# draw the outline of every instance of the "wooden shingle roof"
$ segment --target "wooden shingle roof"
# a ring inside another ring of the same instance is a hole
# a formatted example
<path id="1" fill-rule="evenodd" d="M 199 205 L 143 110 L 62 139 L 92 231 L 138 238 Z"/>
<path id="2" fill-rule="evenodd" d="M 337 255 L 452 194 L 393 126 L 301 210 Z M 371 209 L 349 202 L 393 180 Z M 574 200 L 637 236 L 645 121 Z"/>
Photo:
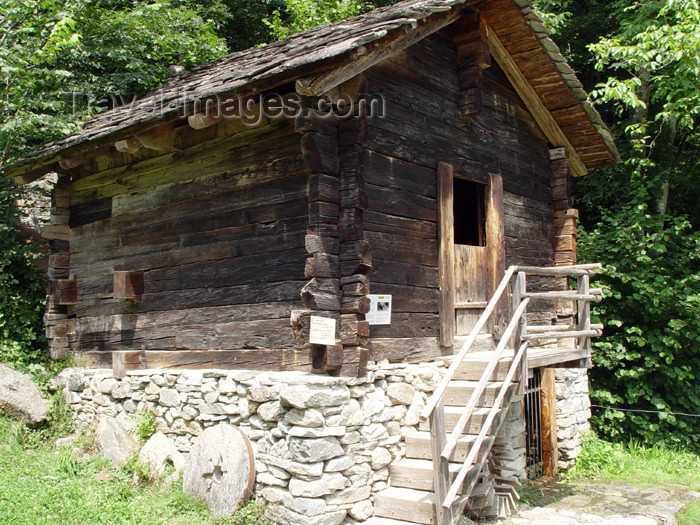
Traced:
<path id="1" fill-rule="evenodd" d="M 243 95 L 252 94 L 294 81 L 301 94 L 320 94 L 326 89 L 340 83 L 455 21 L 466 6 L 481 10 L 497 43 L 501 43 L 539 99 L 564 136 L 560 137 L 577 153 L 586 169 L 615 163 L 618 156 L 610 133 L 589 101 L 580 83 L 526 0 L 449 0 L 404 0 L 393 5 L 335 24 L 318 27 L 266 45 L 230 54 L 166 83 L 158 89 L 135 102 L 106 111 L 88 121 L 83 130 L 45 145 L 14 164 L 4 168 L 5 173 L 24 183 L 32 181 L 51 171 L 60 171 L 56 163 L 129 137 L 181 116 L 184 106 L 195 100 L 225 95 Z"/>

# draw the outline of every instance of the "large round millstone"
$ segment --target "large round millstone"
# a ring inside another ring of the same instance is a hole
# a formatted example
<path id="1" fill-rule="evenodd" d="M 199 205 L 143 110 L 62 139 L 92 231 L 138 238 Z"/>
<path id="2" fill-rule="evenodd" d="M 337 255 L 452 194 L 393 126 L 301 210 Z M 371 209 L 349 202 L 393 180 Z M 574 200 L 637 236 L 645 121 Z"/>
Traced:
<path id="1" fill-rule="evenodd" d="M 206 502 L 213 515 L 226 515 L 232 513 L 251 496 L 255 475 L 255 467 L 253 451 L 249 439 L 239 428 L 225 424 L 219 424 L 204 431 L 199 437 L 190 451 L 183 472 L 183 490 Z"/>

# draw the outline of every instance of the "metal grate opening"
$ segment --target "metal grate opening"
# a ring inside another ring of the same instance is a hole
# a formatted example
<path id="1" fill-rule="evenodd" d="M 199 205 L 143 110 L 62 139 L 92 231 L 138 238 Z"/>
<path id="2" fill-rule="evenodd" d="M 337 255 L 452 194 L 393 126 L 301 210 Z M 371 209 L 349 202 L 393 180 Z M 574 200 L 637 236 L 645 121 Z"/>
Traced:
<path id="1" fill-rule="evenodd" d="M 543 453 L 541 415 L 541 378 L 539 369 L 534 369 L 529 371 L 528 376 L 528 382 L 524 400 L 524 411 L 526 423 L 526 470 L 528 479 L 537 479 L 543 476 Z"/>

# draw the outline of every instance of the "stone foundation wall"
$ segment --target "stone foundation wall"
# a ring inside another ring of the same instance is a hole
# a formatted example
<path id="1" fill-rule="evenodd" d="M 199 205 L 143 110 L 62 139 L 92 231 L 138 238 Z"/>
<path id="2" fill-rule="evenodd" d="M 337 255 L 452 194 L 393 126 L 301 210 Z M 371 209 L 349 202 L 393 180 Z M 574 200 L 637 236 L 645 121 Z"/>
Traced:
<path id="1" fill-rule="evenodd" d="M 588 382 L 588 374 L 586 369 L 556 369 L 555 375 L 556 379 L 556 401 L 559 458 L 558 465 L 560 469 L 568 469 L 573 465 L 581 449 L 582 441 L 582 433 L 590 428 L 590 404 Z"/>
<path id="2" fill-rule="evenodd" d="M 418 431 L 419 413 L 447 369 L 444 361 L 416 364 L 370 364 L 364 378 L 340 378 L 296 372 L 265 372 L 216 370 L 194 371 L 132 371 L 122 380 L 114 379 L 111 370 L 74 370 L 65 374 L 64 396 L 79 426 L 94 424 L 100 417 L 107 416 L 123 419 L 135 419 L 150 410 L 154 411 L 158 430 L 170 438 L 180 452 L 187 453 L 204 429 L 223 422 L 239 426 L 251 440 L 256 458 L 256 495 L 268 502 L 268 514 L 274 521 L 284 524 L 338 524 L 366 520 L 373 512 L 373 494 L 387 487 L 389 465 L 405 456 L 404 437 Z M 515 397 L 494 446 L 491 468 L 498 475 L 525 478 L 525 424 L 522 414 L 522 396 Z M 577 405 L 588 408 L 586 375 L 579 377 L 578 371 L 560 371 L 568 373 L 557 382 L 559 422 L 564 433 L 560 438 L 564 462 L 574 457 L 581 443 L 576 433 L 588 419 L 572 412 Z"/>
<path id="3" fill-rule="evenodd" d="M 295 372 L 207 371 L 136 371 L 117 381 L 109 370 L 79 370 L 68 374 L 64 394 L 78 425 L 90 425 L 101 417 L 132 418 L 153 409 L 158 429 L 172 439 L 181 452 L 187 453 L 197 437 L 205 428 L 223 422 L 239 426 L 251 440 L 256 458 L 256 493 L 269 503 L 268 514 L 277 523 L 336 524 L 353 519 L 361 521 L 372 515 L 372 494 L 386 488 L 389 475 L 388 465 L 404 456 L 403 436 L 417 432 L 420 412 L 446 370 L 445 362 L 439 361 L 426 364 L 370 365 L 368 375 L 362 378 L 339 378 Z"/>

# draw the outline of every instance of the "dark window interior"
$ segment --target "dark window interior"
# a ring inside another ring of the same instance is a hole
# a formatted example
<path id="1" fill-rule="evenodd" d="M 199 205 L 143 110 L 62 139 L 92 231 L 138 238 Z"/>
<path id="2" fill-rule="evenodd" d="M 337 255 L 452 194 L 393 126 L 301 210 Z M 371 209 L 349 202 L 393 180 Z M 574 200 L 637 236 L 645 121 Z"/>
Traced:
<path id="1" fill-rule="evenodd" d="M 453 191 L 454 197 L 454 240 L 455 244 L 479 246 L 485 246 L 485 185 L 463 179 L 455 178 Z"/>

